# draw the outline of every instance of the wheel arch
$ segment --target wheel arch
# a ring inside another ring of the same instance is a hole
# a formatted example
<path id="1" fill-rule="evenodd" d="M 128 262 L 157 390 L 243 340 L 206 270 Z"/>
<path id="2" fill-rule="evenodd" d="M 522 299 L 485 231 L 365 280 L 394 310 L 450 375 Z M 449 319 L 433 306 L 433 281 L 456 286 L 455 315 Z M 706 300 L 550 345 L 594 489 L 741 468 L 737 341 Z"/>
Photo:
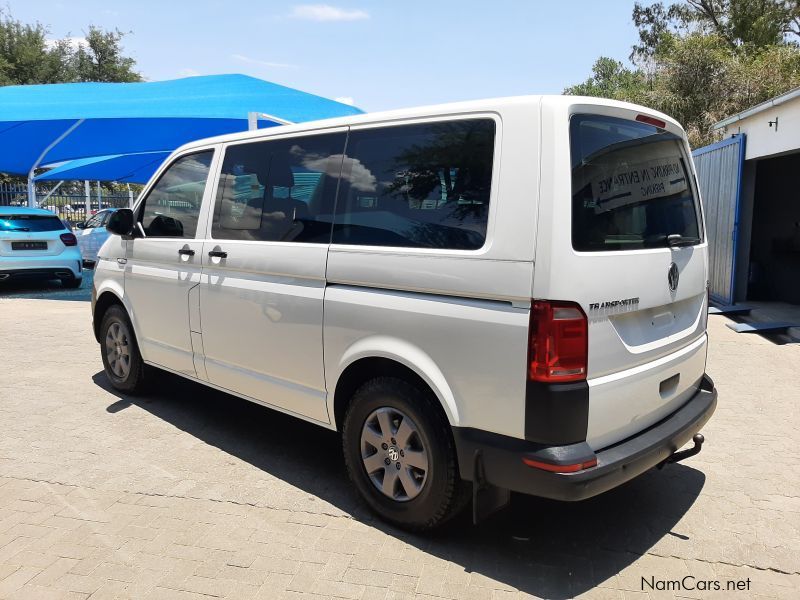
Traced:
<path id="1" fill-rule="evenodd" d="M 408 380 L 429 390 L 437 400 L 437 404 L 451 427 L 459 424 L 459 413 L 454 396 L 443 374 L 433 360 L 418 348 L 397 340 L 362 340 L 344 356 L 334 388 L 332 407 L 329 407 L 335 429 L 341 430 L 343 418 L 348 404 L 352 396 L 361 384 L 372 378 L 383 376 L 393 376 Z M 387 346 L 391 346 L 392 350 L 386 350 Z"/>
<path id="2" fill-rule="evenodd" d="M 137 325 L 133 314 L 125 299 L 122 289 L 113 282 L 99 290 L 93 308 L 93 331 L 96 339 L 100 344 L 100 329 L 104 315 L 109 308 L 114 305 L 119 305 L 124 309 L 130 319 L 133 330 L 134 336 L 138 338 L 137 333 Z"/>

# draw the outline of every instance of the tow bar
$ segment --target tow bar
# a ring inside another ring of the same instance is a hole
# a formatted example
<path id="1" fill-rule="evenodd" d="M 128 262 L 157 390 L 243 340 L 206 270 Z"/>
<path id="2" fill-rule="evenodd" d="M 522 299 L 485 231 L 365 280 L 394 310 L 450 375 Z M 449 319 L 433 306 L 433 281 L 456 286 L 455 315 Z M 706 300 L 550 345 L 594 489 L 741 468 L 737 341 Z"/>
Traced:
<path id="1" fill-rule="evenodd" d="M 675 452 L 660 463 L 658 465 L 658 469 L 662 469 L 667 464 L 676 463 L 696 455 L 701 451 L 704 440 L 704 435 L 697 433 L 691 438 L 695 445 L 691 448 L 686 450 Z"/>

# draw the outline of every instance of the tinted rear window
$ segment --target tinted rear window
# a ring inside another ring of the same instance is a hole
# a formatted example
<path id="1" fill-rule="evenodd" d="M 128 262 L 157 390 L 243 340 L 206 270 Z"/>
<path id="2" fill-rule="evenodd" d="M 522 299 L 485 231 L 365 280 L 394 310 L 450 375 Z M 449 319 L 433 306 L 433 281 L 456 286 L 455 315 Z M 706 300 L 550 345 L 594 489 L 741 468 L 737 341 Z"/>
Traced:
<path id="1" fill-rule="evenodd" d="M 0 231 L 42 232 L 51 231 L 56 231 L 66 229 L 63 223 L 57 216 L 30 214 L 0 215 Z"/>
<path id="2" fill-rule="evenodd" d="M 680 137 L 655 127 L 629 120 L 595 115 L 573 115 L 570 125 L 572 177 L 572 239 L 574 249 L 581 251 L 627 250 L 667 246 L 667 236 L 680 236 L 700 239 L 698 212 L 691 185 L 691 172 Z"/>
<path id="3" fill-rule="evenodd" d="M 496 123 L 489 119 L 466 119 L 425 124 L 403 125 L 351 131 L 342 170 L 333 238 L 333 243 L 378 246 L 472 250 L 481 248 L 485 243 L 489 207 Z"/>

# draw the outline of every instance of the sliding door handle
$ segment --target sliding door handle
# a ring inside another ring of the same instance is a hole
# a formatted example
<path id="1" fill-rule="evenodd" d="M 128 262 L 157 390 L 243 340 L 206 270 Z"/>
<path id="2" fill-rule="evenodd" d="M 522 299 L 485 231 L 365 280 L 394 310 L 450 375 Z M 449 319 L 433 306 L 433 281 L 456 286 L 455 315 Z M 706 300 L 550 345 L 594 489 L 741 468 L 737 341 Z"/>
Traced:
<path id="1" fill-rule="evenodd" d="M 187 248 L 182 248 L 178 250 L 178 254 L 184 256 L 193 256 L 195 255 L 195 251 L 193 249 Z"/>
<path id="2" fill-rule="evenodd" d="M 208 256 L 210 257 L 223 258 L 227 258 L 227 252 L 220 250 L 212 250 L 208 252 Z"/>

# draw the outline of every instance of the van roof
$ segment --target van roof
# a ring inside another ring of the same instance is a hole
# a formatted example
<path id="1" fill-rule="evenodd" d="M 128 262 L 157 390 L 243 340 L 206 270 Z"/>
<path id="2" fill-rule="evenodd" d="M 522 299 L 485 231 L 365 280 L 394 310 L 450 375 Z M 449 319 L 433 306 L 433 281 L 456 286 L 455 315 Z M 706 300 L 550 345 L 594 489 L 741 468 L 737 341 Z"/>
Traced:
<path id="1" fill-rule="evenodd" d="M 475 100 L 359 114 L 287 125 L 281 125 L 262 129 L 229 134 L 189 142 L 177 149 L 175 153 L 200 146 L 206 146 L 211 144 L 233 142 L 288 133 L 365 124 L 387 122 L 415 118 L 478 112 L 489 112 L 517 106 L 545 104 L 553 106 L 566 106 L 582 104 L 620 108 L 642 112 L 669 122 L 680 128 L 680 124 L 669 116 L 649 108 L 626 102 L 594 97 L 559 95 L 528 95 Z"/>

